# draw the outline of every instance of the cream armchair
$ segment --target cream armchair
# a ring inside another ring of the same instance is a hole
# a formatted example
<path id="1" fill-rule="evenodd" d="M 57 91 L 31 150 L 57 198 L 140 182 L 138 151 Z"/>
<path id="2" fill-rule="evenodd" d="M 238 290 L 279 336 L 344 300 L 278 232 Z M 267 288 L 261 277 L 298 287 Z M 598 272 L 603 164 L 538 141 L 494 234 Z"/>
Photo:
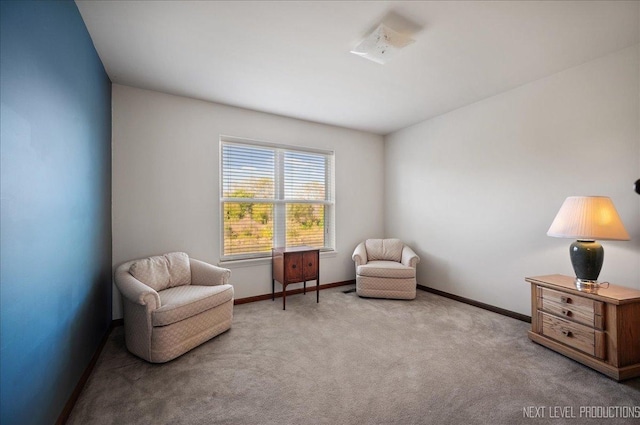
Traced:
<path id="1" fill-rule="evenodd" d="M 369 239 L 357 246 L 352 256 L 356 269 L 356 292 L 359 296 L 366 297 L 403 299 L 414 299 L 416 295 L 416 265 L 420 260 L 413 250 L 398 239 Z"/>
<path id="2" fill-rule="evenodd" d="M 228 284 L 230 270 L 211 265 L 188 257 L 186 253 L 171 253 L 160 256 L 126 262 L 117 268 L 115 274 L 115 283 L 123 297 L 125 338 L 127 349 L 132 353 L 152 363 L 160 363 L 169 361 L 181 355 L 230 328 L 233 314 L 233 287 Z"/>

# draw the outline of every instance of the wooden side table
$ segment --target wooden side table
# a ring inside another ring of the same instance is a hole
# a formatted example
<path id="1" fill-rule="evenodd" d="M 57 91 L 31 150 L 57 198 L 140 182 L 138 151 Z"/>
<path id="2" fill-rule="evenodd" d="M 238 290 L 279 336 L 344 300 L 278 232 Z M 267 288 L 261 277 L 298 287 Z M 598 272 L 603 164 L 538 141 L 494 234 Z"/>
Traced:
<path id="1" fill-rule="evenodd" d="M 575 285 L 573 277 L 558 275 L 525 278 L 531 284 L 532 326 L 528 334 L 531 340 L 592 368 L 618 381 L 640 376 L 640 291 L 615 285 L 587 292 L 578 290 Z"/>
<path id="2" fill-rule="evenodd" d="M 304 294 L 306 294 L 306 282 L 316 280 L 316 293 L 317 303 L 319 303 L 319 249 L 314 248 L 307 246 L 298 246 L 300 247 L 280 248 L 272 248 L 272 300 L 275 300 L 275 281 L 281 282 L 283 289 L 283 310 L 286 310 L 286 287 L 288 284 L 304 282 Z"/>

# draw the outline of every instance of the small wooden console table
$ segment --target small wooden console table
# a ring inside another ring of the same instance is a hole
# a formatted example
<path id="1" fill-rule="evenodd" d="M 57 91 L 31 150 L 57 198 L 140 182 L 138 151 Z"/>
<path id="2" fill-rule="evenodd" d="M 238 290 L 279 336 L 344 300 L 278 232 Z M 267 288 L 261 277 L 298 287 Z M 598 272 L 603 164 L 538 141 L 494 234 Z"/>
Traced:
<path id="1" fill-rule="evenodd" d="M 286 287 L 288 284 L 304 282 L 304 294 L 306 294 L 306 282 L 316 280 L 316 292 L 317 304 L 319 301 L 319 249 L 314 248 L 307 246 L 297 246 L 299 247 L 279 248 L 272 248 L 272 300 L 275 300 L 275 281 L 281 282 L 283 288 L 282 292 L 283 304 L 283 310 L 286 310 Z"/>
<path id="2" fill-rule="evenodd" d="M 560 275 L 548 275 L 524 279 L 531 284 L 532 326 L 528 334 L 531 340 L 592 368 L 618 381 L 640 376 L 640 291 L 615 285 L 589 292 L 577 290 L 572 277 Z"/>

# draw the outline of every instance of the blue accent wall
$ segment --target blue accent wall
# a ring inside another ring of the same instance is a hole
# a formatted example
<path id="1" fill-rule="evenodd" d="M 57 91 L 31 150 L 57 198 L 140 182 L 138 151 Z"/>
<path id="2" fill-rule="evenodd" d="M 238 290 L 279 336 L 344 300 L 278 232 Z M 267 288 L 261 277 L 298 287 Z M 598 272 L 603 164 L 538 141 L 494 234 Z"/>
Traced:
<path id="1" fill-rule="evenodd" d="M 75 3 L 71 1 L 4 2 L 0 2 L 0 96 L 1 100 L 0 133 L 1 162 L 0 285 L 0 395 L 2 424 L 54 424 L 109 327 L 111 319 L 111 85 Z"/>

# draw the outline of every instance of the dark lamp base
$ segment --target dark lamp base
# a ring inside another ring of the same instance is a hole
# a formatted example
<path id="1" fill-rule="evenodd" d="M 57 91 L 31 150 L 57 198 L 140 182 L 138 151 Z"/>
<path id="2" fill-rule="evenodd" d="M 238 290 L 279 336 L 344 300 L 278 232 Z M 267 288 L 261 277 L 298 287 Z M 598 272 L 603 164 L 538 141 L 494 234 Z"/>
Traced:
<path id="1" fill-rule="evenodd" d="M 596 283 L 602 267 L 604 258 L 604 251 L 601 245 L 595 241 L 578 240 L 571 244 L 570 249 L 570 258 L 578 281 L 586 283 L 591 282 Z"/>

